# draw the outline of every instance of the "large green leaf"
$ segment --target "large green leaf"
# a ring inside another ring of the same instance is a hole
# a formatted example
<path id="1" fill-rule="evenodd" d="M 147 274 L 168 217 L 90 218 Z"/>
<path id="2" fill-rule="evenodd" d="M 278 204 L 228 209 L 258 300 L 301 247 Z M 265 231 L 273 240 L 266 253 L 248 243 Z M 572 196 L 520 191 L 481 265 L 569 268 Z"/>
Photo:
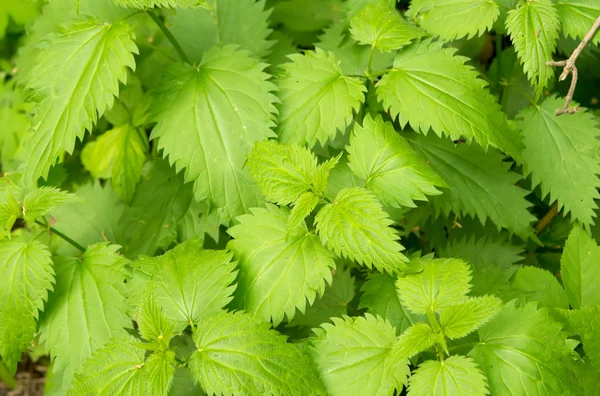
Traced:
<path id="1" fill-rule="evenodd" d="M 531 205 L 525 198 L 527 191 L 515 185 L 520 178 L 518 174 L 512 172 L 508 169 L 510 165 L 503 163 L 501 154 L 496 151 L 491 150 L 486 153 L 478 146 L 465 144 L 453 145 L 451 141 L 430 135 L 426 136 L 416 135 L 414 140 L 416 149 L 426 157 L 431 163 L 432 168 L 443 178 L 451 190 L 440 196 L 434 196 L 430 198 L 437 213 L 443 213 L 448 215 L 451 211 L 479 219 L 483 224 L 488 218 L 498 227 L 505 228 L 525 239 L 533 232 L 530 223 L 536 219 L 526 209 Z"/>
<path id="2" fill-rule="evenodd" d="M 68 385 L 74 372 L 99 348 L 116 336 L 126 335 L 125 328 L 131 328 L 132 324 L 126 313 L 128 308 L 125 301 L 126 285 L 129 275 L 125 267 L 130 261 L 117 253 L 119 246 L 102 243 L 89 246 L 82 258 L 59 256 L 55 257 L 56 285 L 54 291 L 49 296 L 40 325 L 40 341 L 44 343 L 54 360 L 53 370 L 64 369 L 63 382 Z"/>
<path id="3" fill-rule="evenodd" d="M 570 212 L 573 219 L 585 224 L 594 223 L 594 209 L 598 209 L 595 202 L 600 196 L 597 190 L 600 186 L 600 181 L 597 175 L 600 174 L 600 165 L 597 159 L 597 152 L 600 148 L 600 131 L 598 121 L 591 112 L 581 111 L 568 117 L 556 117 L 553 112 L 564 105 L 564 99 L 553 96 L 546 99 L 539 105 L 531 106 L 519 113 L 519 122 L 524 138 L 525 148 L 523 155 L 525 172 L 532 174 L 533 186 L 541 185 L 542 196 L 549 195 L 551 201 L 558 200 L 559 209 L 565 207 L 565 214 Z"/>
<path id="4" fill-rule="evenodd" d="M 366 89 L 359 79 L 343 75 L 337 60 L 333 54 L 318 48 L 314 51 L 308 51 L 303 55 L 298 54 L 290 55 L 291 62 L 283 65 L 283 72 L 279 75 L 276 83 L 279 89 L 278 95 L 280 99 L 278 124 L 277 129 L 280 141 L 287 143 L 293 142 L 311 147 L 318 142 L 324 144 L 329 140 L 335 138 L 338 130 L 343 131 L 351 122 L 353 114 L 364 100 L 364 93 Z"/>
<path id="5" fill-rule="evenodd" d="M 366 187 L 374 192 L 383 204 L 397 207 L 402 206 L 415 207 L 413 200 L 427 200 L 426 195 L 438 195 L 442 193 L 435 186 L 447 187 L 446 183 L 435 173 L 422 157 L 417 154 L 408 142 L 395 131 L 391 123 L 384 122 L 380 115 L 374 119 L 367 115 L 363 121 L 362 127 L 357 124 L 350 138 L 350 144 L 347 148 L 349 155 L 349 161 L 348 165 L 355 174 L 366 181 Z"/>
<path id="6" fill-rule="evenodd" d="M 296 308 L 301 312 L 305 312 L 307 299 L 311 306 L 317 296 L 322 296 L 325 289 L 326 282 L 331 284 L 332 278 L 331 269 L 335 267 L 332 255 L 321 243 L 316 235 L 308 232 L 305 224 L 301 225 L 300 232 L 288 238 L 286 231 L 289 215 L 287 210 L 270 205 L 266 209 L 254 208 L 251 213 L 238 217 L 239 224 L 229 229 L 228 233 L 234 238 L 230 245 L 239 264 L 238 287 L 235 294 L 237 306 L 266 321 L 271 320 L 277 326 L 287 316 L 288 321 L 294 317 Z"/>
<path id="7" fill-rule="evenodd" d="M 257 206 L 261 201 L 258 190 L 243 166 L 254 143 L 274 135 L 270 128 L 274 126 L 273 118 L 275 97 L 271 92 L 275 87 L 267 80 L 268 76 L 263 71 L 265 66 L 250 56 L 250 52 L 238 50 L 233 45 L 207 51 L 198 67 L 181 64 L 171 65 L 154 92 L 156 99 L 151 111 L 157 123 L 152 133 L 151 139 L 158 139 L 158 146 L 176 167 L 177 171 L 185 169 L 185 181 L 194 181 L 194 192 L 197 200 L 208 199 L 216 208 L 220 208 L 231 217 L 244 213 L 251 207 Z"/>
<path id="8" fill-rule="evenodd" d="M 309 339 L 310 353 L 320 373 L 328 394 L 333 396 L 352 395 L 360 396 L 365 395 L 383 396 L 393 394 L 394 388 L 400 389 L 405 382 L 409 371 L 406 358 L 396 362 L 388 358 L 389 354 L 396 339 L 394 330 L 388 322 L 368 314 L 364 317 L 352 318 L 348 317 L 332 319 L 334 324 L 323 324 L 322 328 L 314 329 L 315 337 Z"/>
<path id="9" fill-rule="evenodd" d="M 231 296 L 235 288 L 232 284 L 236 278 L 235 265 L 231 260 L 232 254 L 225 251 L 203 250 L 201 240 L 188 240 L 159 257 L 144 257 L 135 262 L 135 268 L 143 274 L 135 273 L 144 278 L 144 274 L 152 279 L 158 302 L 168 318 L 175 322 L 175 332 L 180 332 L 189 325 L 196 325 L 201 322 L 201 316 L 223 309 L 231 300 Z"/>
<path id="10" fill-rule="evenodd" d="M 270 329 L 270 325 L 241 312 L 235 313 L 218 312 L 205 318 L 194 334 L 194 341 L 198 349 L 190 358 L 189 367 L 192 377 L 209 394 L 220 394 L 229 396 L 240 395 L 311 395 L 324 393 L 323 386 L 308 357 L 300 345 L 286 343 L 285 337 Z"/>
<path id="11" fill-rule="evenodd" d="M 317 232 L 323 244 L 340 256 L 347 257 L 369 268 L 374 267 L 380 271 L 384 270 L 390 273 L 395 273 L 406 269 L 406 258 L 401 252 L 405 248 L 398 242 L 399 236 L 391 227 L 392 222 L 389 217 L 373 194 L 364 188 L 343 188 L 332 202 L 322 207 L 315 218 Z"/>
<path id="12" fill-rule="evenodd" d="M 0 319 L 0 356 L 3 362 L 9 366 L 12 372 L 16 369 L 16 363 L 21 360 L 21 353 L 26 350 L 37 329 L 36 321 L 54 281 L 54 272 L 48 248 L 35 240 L 27 243 L 12 240 L 2 240 L 0 244 Z"/>
<path id="13" fill-rule="evenodd" d="M 34 131 L 26 150 L 28 157 L 24 175 L 25 179 L 34 183 L 40 176 L 46 178 L 50 168 L 63 151 L 71 153 L 78 138 L 82 139 L 86 129 L 90 130 L 99 116 L 112 106 L 115 97 L 119 92 L 119 82 L 126 82 L 127 68 L 135 68 L 133 53 L 137 52 L 130 26 L 124 23 L 106 24 L 92 18 L 68 23 L 57 33 L 51 34 L 43 44 L 43 49 L 39 54 L 34 67 L 27 82 L 27 87 L 34 92 L 37 104 L 34 110 L 35 116 L 33 121 Z"/>
<path id="14" fill-rule="evenodd" d="M 439 136 L 445 134 L 455 140 L 463 137 L 470 141 L 474 139 L 486 149 L 491 145 L 502 150 L 517 159 L 521 157 L 521 147 L 519 134 L 508 122 L 506 115 L 502 113 L 494 97 L 487 92 L 484 80 L 478 78 L 478 73 L 471 67 L 464 64 L 468 58 L 454 55 L 456 50 L 442 47 L 442 43 L 426 41 L 412 45 L 398 54 L 395 59 L 393 69 L 377 83 L 377 97 L 394 118 L 398 117 L 402 128 L 408 123 L 414 130 L 426 133 L 430 128 Z"/>
<path id="15" fill-rule="evenodd" d="M 592 238 L 577 224 L 570 233 L 564 248 L 561 260 L 561 275 L 566 293 L 571 307 L 575 309 L 590 307 L 600 305 L 600 288 L 597 287 L 600 280 L 600 248 Z"/>

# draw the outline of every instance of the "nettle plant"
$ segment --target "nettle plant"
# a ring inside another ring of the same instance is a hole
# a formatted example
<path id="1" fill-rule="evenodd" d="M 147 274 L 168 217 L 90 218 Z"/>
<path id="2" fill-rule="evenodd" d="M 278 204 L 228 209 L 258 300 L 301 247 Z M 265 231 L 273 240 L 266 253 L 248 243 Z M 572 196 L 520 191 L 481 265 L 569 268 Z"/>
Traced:
<path id="1" fill-rule="evenodd" d="M 600 251 L 596 221 L 600 166 L 599 115 L 571 101 L 597 108 L 600 93 L 599 2 L 595 0 L 261 0 L 55 0 L 46 1 L 4 0 L 0 6 L 0 157 L 3 173 L 0 185 L 0 375 L 7 386 L 15 386 L 12 375 L 24 359 L 49 363 L 47 395 L 590 395 L 600 393 Z"/>

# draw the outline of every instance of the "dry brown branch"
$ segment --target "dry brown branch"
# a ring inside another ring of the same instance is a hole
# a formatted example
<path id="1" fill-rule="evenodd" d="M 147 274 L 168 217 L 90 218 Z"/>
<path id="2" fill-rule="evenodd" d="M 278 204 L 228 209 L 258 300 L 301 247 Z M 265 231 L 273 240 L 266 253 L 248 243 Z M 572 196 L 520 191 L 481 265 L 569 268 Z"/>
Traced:
<path id="1" fill-rule="evenodd" d="M 578 57 L 600 27 L 600 16 L 599 16 L 583 39 L 567 60 L 561 61 L 551 61 L 547 62 L 547 66 L 554 66 L 563 67 L 563 71 L 559 77 L 559 81 L 563 81 L 567 78 L 569 74 L 572 74 L 572 79 L 570 87 L 566 97 L 565 98 L 565 104 L 563 108 L 555 110 L 555 115 L 558 116 L 564 114 L 573 114 L 579 111 L 579 106 L 572 108 L 568 108 L 573 96 L 577 82 L 578 72 L 575 63 Z"/>

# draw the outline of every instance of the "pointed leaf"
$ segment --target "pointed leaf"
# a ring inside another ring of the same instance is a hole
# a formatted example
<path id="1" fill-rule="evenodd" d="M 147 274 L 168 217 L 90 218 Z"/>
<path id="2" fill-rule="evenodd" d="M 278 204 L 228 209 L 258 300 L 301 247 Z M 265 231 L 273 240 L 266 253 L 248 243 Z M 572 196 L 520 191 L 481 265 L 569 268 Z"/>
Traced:
<path id="1" fill-rule="evenodd" d="M 548 271 L 543 269 L 531 266 L 526 266 L 519 269 L 512 278 L 510 288 L 503 293 L 499 293 L 506 302 L 515 298 L 519 298 L 525 301 L 537 301 L 542 306 L 553 308 L 568 308 L 568 302 L 566 293 L 562 286 L 554 275 Z"/>
<path id="2" fill-rule="evenodd" d="M 414 324 L 409 327 L 399 336 L 397 341 L 394 345 L 391 353 L 394 359 L 408 359 L 420 353 L 428 350 L 436 344 L 444 342 L 443 334 L 434 332 L 430 325 L 426 323 L 420 322 Z"/>
<path id="3" fill-rule="evenodd" d="M 62 191 L 57 188 L 47 186 L 43 186 L 27 194 L 23 201 L 23 214 L 25 219 L 29 221 L 33 221 L 38 219 L 57 206 L 77 201 L 78 199 L 75 195 Z"/>
<path id="4" fill-rule="evenodd" d="M 150 355 L 144 364 L 144 368 L 150 390 L 149 394 L 156 396 L 167 396 L 173 380 L 175 372 L 175 353 L 170 350 L 163 351 L 159 350 Z"/>
<path id="5" fill-rule="evenodd" d="M 561 276 L 568 299 L 572 308 L 576 309 L 600 305 L 600 290 L 597 283 L 600 282 L 600 248 L 595 242 L 580 226 L 576 225 L 573 228 L 566 242 L 561 260 Z"/>
<path id="6" fill-rule="evenodd" d="M 302 229 L 305 222 L 305 218 L 311 214 L 319 202 L 319 197 L 311 192 L 306 192 L 300 196 L 291 211 L 288 220 L 286 231 L 287 235 L 293 235 Z"/>
<path id="7" fill-rule="evenodd" d="M 150 288 L 149 286 L 138 309 L 137 322 L 140 334 L 146 341 L 153 341 L 157 340 L 161 342 L 166 339 L 165 343 L 168 345 L 172 335 L 174 326 L 172 322 L 168 319 L 159 304 L 154 289 L 154 285 L 151 281 Z"/>
<path id="8" fill-rule="evenodd" d="M 445 336 L 451 339 L 455 339 L 464 337 L 481 327 L 495 316 L 500 310 L 502 306 L 501 300 L 492 296 L 485 296 L 481 297 L 473 297 L 454 305 L 447 307 L 440 316 L 440 325 Z"/>
<path id="9" fill-rule="evenodd" d="M 562 31 L 565 36 L 569 36 L 576 39 L 581 39 L 587 34 L 600 13 L 600 4 L 595 0 L 563 0 L 555 3 L 555 7 L 558 13 L 559 18 L 562 23 Z M 600 43 L 600 35 L 595 35 L 591 41 L 596 45 Z"/>

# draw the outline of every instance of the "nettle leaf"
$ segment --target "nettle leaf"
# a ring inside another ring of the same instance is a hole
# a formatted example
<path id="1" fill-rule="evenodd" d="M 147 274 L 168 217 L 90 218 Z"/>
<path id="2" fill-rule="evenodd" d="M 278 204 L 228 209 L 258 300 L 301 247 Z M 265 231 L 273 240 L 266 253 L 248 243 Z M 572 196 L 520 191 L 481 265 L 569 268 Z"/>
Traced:
<path id="1" fill-rule="evenodd" d="M 392 354 L 393 359 L 406 359 L 411 358 L 419 353 L 426 351 L 435 345 L 444 341 L 442 333 L 434 332 L 430 325 L 426 323 L 420 322 L 412 325 L 403 332 L 401 333 L 393 347 Z"/>
<path id="2" fill-rule="evenodd" d="M 130 26 L 124 23 L 106 24 L 92 18 L 68 23 L 57 33 L 50 34 L 46 40 L 40 44 L 41 50 L 36 60 L 36 65 L 31 72 L 27 82 L 28 88 L 34 92 L 34 96 L 38 103 L 34 109 L 34 132 L 25 151 L 28 155 L 24 176 L 25 180 L 35 182 L 40 176 L 46 178 L 51 167 L 62 152 L 72 153 L 77 138 L 82 139 L 86 129 L 91 130 L 97 118 L 110 108 L 119 92 L 119 82 L 126 82 L 127 68 L 134 69 L 135 65 L 133 54 L 137 52 Z"/>
<path id="3" fill-rule="evenodd" d="M 569 117 L 556 117 L 553 112 L 564 105 L 564 100 L 552 95 L 543 101 L 541 105 L 531 106 L 519 113 L 519 122 L 524 138 L 525 148 L 523 155 L 525 172 L 532 175 L 533 188 L 541 183 L 542 196 L 549 195 L 551 201 L 558 200 L 559 208 L 565 207 L 565 214 L 570 212 L 573 219 L 587 225 L 592 224 L 595 216 L 594 211 L 598 207 L 594 200 L 600 198 L 597 188 L 600 187 L 600 181 L 597 176 L 600 172 L 600 166 L 597 160 L 597 150 L 600 150 L 600 130 L 598 121 L 591 112 L 583 111 L 574 114 Z"/>
<path id="4" fill-rule="evenodd" d="M 519 269 L 512 278 L 510 288 L 503 293 L 498 293 L 506 300 L 510 300 L 514 298 L 519 298 L 525 301 L 536 301 L 542 306 L 554 308 L 568 308 L 568 300 L 565 291 L 555 276 L 547 270 L 531 266 L 526 266 Z"/>
<path id="5" fill-rule="evenodd" d="M 379 271 L 386 271 L 391 274 L 407 269 L 407 258 L 400 252 L 405 249 L 398 241 L 399 237 L 394 229 L 390 227 L 393 222 L 372 193 L 363 188 L 355 187 L 342 189 L 332 202 L 322 207 L 315 217 L 315 221 L 317 232 L 323 244 L 340 256 L 347 257 L 369 268 L 375 267 Z"/>
<path id="6" fill-rule="evenodd" d="M 409 143 L 395 131 L 392 124 L 384 121 L 380 115 L 374 119 L 368 114 L 363 121 L 363 126 L 356 125 L 350 139 L 350 144 L 347 148 L 349 155 L 348 165 L 355 174 L 366 181 L 366 187 L 374 192 L 383 204 L 398 207 L 404 206 L 415 207 L 413 200 L 427 200 L 426 195 L 438 195 L 442 193 L 435 186 L 447 187 L 446 183 L 435 173 L 422 157 L 417 154 Z"/>
<path id="7" fill-rule="evenodd" d="M 458 355 L 453 355 L 441 361 L 428 360 L 420 364 L 409 380 L 408 396 L 449 395 L 480 396 L 490 394 L 486 378 L 472 358 Z"/>
<path id="8" fill-rule="evenodd" d="M 331 284 L 332 280 L 331 270 L 335 265 L 332 255 L 321 243 L 316 235 L 308 232 L 304 223 L 297 235 L 287 237 L 288 211 L 269 204 L 266 209 L 258 208 L 252 209 L 251 213 L 238 217 L 239 224 L 229 229 L 228 233 L 234 238 L 229 244 L 239 264 L 238 287 L 235 294 L 237 306 L 254 315 L 267 321 L 272 320 L 276 326 L 287 316 L 289 322 L 294 316 L 297 307 L 300 312 L 305 312 L 307 299 L 311 305 L 317 296 L 322 296 L 325 289 L 326 282 Z"/>
<path id="9" fill-rule="evenodd" d="M 423 270 L 419 273 L 406 275 L 398 278 L 396 284 L 402 305 L 414 313 L 419 315 L 436 312 L 440 312 L 452 305 L 462 302 L 465 298 L 471 287 L 469 283 L 471 279 L 469 265 L 461 259 L 433 259 L 431 260 L 418 260 L 418 264 L 423 266 Z"/>
<path id="10" fill-rule="evenodd" d="M 147 380 L 149 383 L 150 392 L 148 394 L 160 396 L 167 396 L 173 380 L 175 372 L 175 353 L 170 350 L 159 350 L 150 355 L 147 359 L 144 365 L 144 369 L 146 369 Z"/>
<path id="11" fill-rule="evenodd" d="M 78 197 L 73 194 L 62 191 L 55 187 L 43 186 L 25 195 L 23 202 L 23 215 L 26 220 L 33 221 L 41 217 L 55 207 L 58 206 L 78 201 Z"/>
<path id="12" fill-rule="evenodd" d="M 555 3 L 554 6 L 558 13 L 559 18 L 562 23 L 562 31 L 565 36 L 569 36 L 576 39 L 582 39 L 589 31 L 594 22 L 600 14 L 600 4 L 595 0 L 562 0 Z M 595 35 L 591 41 L 595 44 L 600 43 L 600 35 Z"/>
<path id="13" fill-rule="evenodd" d="M 321 199 L 312 192 L 306 192 L 299 197 L 290 213 L 286 230 L 287 235 L 292 235 L 298 232 L 302 232 L 303 225 L 305 225 L 305 218 L 309 216 L 315 208 Z"/>
<path id="14" fill-rule="evenodd" d="M 572 359 L 565 341 L 565 336 L 561 331 L 561 325 L 551 320 L 548 310 L 537 308 L 535 303 L 530 303 L 523 307 L 517 307 L 514 301 L 504 306 L 503 310 L 478 331 L 480 340 L 469 354 L 481 368 L 487 377 L 491 394 L 524 394 L 545 395 L 570 394 L 569 376 L 566 360 Z"/>
<path id="15" fill-rule="evenodd" d="M 445 1 L 440 3 L 435 0 L 412 0 L 409 11 L 421 27 L 433 35 L 437 36 L 446 41 L 450 41 L 464 37 L 470 38 L 474 36 L 481 36 L 485 31 L 489 30 L 499 15 L 500 11 L 498 4 L 494 1 L 484 0 L 453 0 Z"/>
<path id="16" fill-rule="evenodd" d="M 200 384 L 208 394 L 217 394 L 230 396 L 242 394 L 257 395 L 261 394 L 284 395 L 311 395 L 324 393 L 323 386 L 301 345 L 286 343 L 286 337 L 271 329 L 271 325 L 260 321 L 242 312 L 233 313 L 219 312 L 206 317 L 194 333 L 194 341 L 198 350 L 192 354 L 188 366 L 194 381 Z"/>
<path id="17" fill-rule="evenodd" d="M 561 276 L 568 299 L 572 308 L 576 309 L 596 306 L 600 304 L 600 291 L 597 286 L 600 279 L 600 268 L 598 264 L 600 261 L 600 248 L 596 243 L 580 226 L 576 225 L 572 230 L 565 245 L 561 260 Z"/>
<path id="18" fill-rule="evenodd" d="M 400 390 L 406 381 L 409 371 L 407 359 L 395 360 L 388 359 L 389 354 L 396 339 L 395 332 L 389 322 L 368 314 L 364 317 L 352 318 L 348 317 L 332 319 L 334 324 L 323 324 L 322 328 L 314 329 L 315 337 L 308 340 L 310 347 L 309 352 L 319 371 L 328 395 L 391 395 L 395 389 Z"/>
<path id="19" fill-rule="evenodd" d="M 362 293 L 359 304 L 359 309 L 366 309 L 371 315 L 379 316 L 388 321 L 395 327 L 397 334 L 401 333 L 409 327 L 412 323 L 411 319 L 400 303 L 399 296 L 395 284 L 395 278 L 385 273 L 371 273 L 361 289 Z"/>
<path id="20" fill-rule="evenodd" d="M 421 31 L 414 26 L 407 23 L 389 1 L 385 0 L 381 0 L 373 4 L 369 4 L 357 13 L 350 21 L 350 32 L 353 38 L 361 44 L 369 45 L 382 51 L 387 52 L 396 50 L 411 43 L 414 40 L 422 36 Z"/>
<path id="21" fill-rule="evenodd" d="M 141 301 L 136 318 L 140 334 L 145 340 L 152 341 L 156 340 L 161 341 L 165 339 L 167 343 L 169 342 L 174 330 L 174 325 L 166 316 L 158 302 L 153 282 L 151 282 Z"/>
<path id="22" fill-rule="evenodd" d="M 269 27 L 269 17 L 271 10 L 265 9 L 265 0 L 207 0 L 205 4 L 211 7 L 213 11 L 192 8 L 180 9 L 172 16 L 168 17 L 171 32 L 181 45 L 189 58 L 195 62 L 200 62 L 213 47 L 224 46 L 233 44 L 244 50 L 252 52 L 256 57 L 263 58 L 268 54 L 274 42 L 267 39 L 272 31 Z"/>
<path id="23" fill-rule="evenodd" d="M 600 306 L 596 305 L 577 310 L 561 310 L 560 314 L 564 316 L 569 322 L 569 331 L 574 334 L 578 334 L 581 338 L 586 355 L 590 358 L 591 362 L 596 368 L 600 370 L 600 340 L 598 337 L 600 330 Z"/>
<path id="24" fill-rule="evenodd" d="M 135 191 L 136 186 L 139 181 L 149 148 L 148 140 L 144 131 L 131 125 L 124 125 L 108 131 L 92 142 L 86 144 L 81 154 L 81 160 L 85 168 L 96 178 L 111 179 L 113 188 L 123 200 L 130 201 Z"/>
<path id="25" fill-rule="evenodd" d="M 122 7 L 145 9 L 156 7 L 185 8 L 190 7 L 195 7 L 210 8 L 210 7 L 205 0 L 113 0 L 116 4 Z"/>
<path id="26" fill-rule="evenodd" d="M 533 233 L 530 224 L 536 218 L 526 210 L 531 205 L 525 198 L 527 191 L 514 185 L 522 178 L 517 174 L 510 171 L 510 164 L 502 162 L 503 156 L 496 151 L 491 150 L 486 153 L 478 146 L 465 144 L 453 145 L 451 141 L 430 135 L 426 136 L 416 135 L 414 140 L 416 149 L 430 162 L 432 169 L 440 175 L 450 188 L 448 192 L 440 196 L 434 196 L 430 198 L 436 211 L 449 215 L 452 211 L 477 218 L 483 223 L 489 218 L 497 227 L 505 228 L 525 240 Z"/>
<path id="27" fill-rule="evenodd" d="M 319 142 L 323 145 L 329 140 L 335 138 L 338 130 L 343 131 L 352 121 L 353 114 L 363 102 L 366 88 L 359 79 L 343 75 L 337 60 L 333 54 L 318 48 L 314 51 L 308 51 L 303 55 L 298 54 L 290 55 L 292 62 L 282 65 L 283 71 L 278 77 L 276 83 L 279 90 L 277 95 L 280 99 L 277 133 L 281 142 L 288 143 L 293 142 L 311 147 Z"/>
<path id="28" fill-rule="evenodd" d="M 131 262 L 121 255 L 117 254 L 118 246 L 102 243 L 89 246 L 81 259 L 76 257 L 56 256 L 54 260 L 56 275 L 56 285 L 53 292 L 49 296 L 40 325 L 40 342 L 44 342 L 54 360 L 54 370 L 64 369 L 63 384 L 69 384 L 74 372 L 98 349 L 115 337 L 126 335 L 125 328 L 131 328 L 132 324 L 126 314 L 128 307 L 125 301 L 126 289 L 125 281 L 130 277 L 125 267 Z"/>
<path id="29" fill-rule="evenodd" d="M 529 79 L 538 89 L 538 93 L 547 86 L 554 75 L 552 67 L 546 65 L 546 62 L 551 61 L 559 35 L 560 23 L 559 15 L 553 5 L 551 0 L 520 1 L 517 8 L 509 11 L 506 21 L 506 26 L 512 42 L 517 52 L 518 57 Z"/>
<path id="30" fill-rule="evenodd" d="M 440 316 L 440 325 L 445 336 L 451 339 L 456 339 L 464 337 L 481 327 L 495 316 L 499 312 L 502 307 L 502 301 L 496 297 L 490 296 L 483 296 L 481 297 L 473 297 L 454 305 L 447 307 Z"/>
<path id="31" fill-rule="evenodd" d="M 262 71 L 266 67 L 250 56 L 250 52 L 238 50 L 234 45 L 221 48 L 214 48 L 206 53 L 198 67 L 181 64 L 171 65 L 154 91 L 156 99 L 151 111 L 157 123 L 151 135 L 151 139 L 158 139 L 158 146 L 175 166 L 178 172 L 185 168 L 185 181 L 194 181 L 194 193 L 197 200 L 209 199 L 217 208 L 221 208 L 232 217 L 245 213 L 251 207 L 257 206 L 262 201 L 258 190 L 243 167 L 247 156 L 255 142 L 274 136 L 270 128 L 274 126 L 273 116 L 275 96 L 270 92 L 276 88 L 267 80 L 268 75 Z"/>
<path id="32" fill-rule="evenodd" d="M 48 296 L 48 291 L 52 290 L 54 281 L 54 271 L 50 254 L 46 246 L 35 240 L 27 243 L 11 240 L 1 240 L 0 245 L 0 318 L 0 356 L 11 371 L 15 371 L 17 362 L 21 360 L 21 353 L 27 349 L 37 329 L 36 320 Z"/>
<path id="33" fill-rule="evenodd" d="M 304 193 L 308 191 L 311 187 L 318 164 L 317 158 L 311 151 L 296 144 L 283 145 L 273 141 L 266 141 L 255 144 L 248 159 L 247 168 L 265 196 L 266 200 L 281 205 L 288 205 L 293 203 Z"/>
<path id="34" fill-rule="evenodd" d="M 144 257 L 134 263 L 137 270 L 151 277 L 158 302 L 169 319 L 175 322 L 174 331 L 179 333 L 189 325 L 201 323 L 201 316 L 223 309 L 231 300 L 233 292 L 236 286 L 232 284 L 236 278 L 235 263 L 231 261 L 233 255 L 225 251 L 203 250 L 201 241 L 192 239 L 178 245 L 173 249 L 158 257 Z"/>
<path id="35" fill-rule="evenodd" d="M 470 142 L 474 139 L 486 150 L 489 145 L 501 149 L 518 160 L 521 155 L 521 146 L 518 131 L 508 123 L 506 115 L 502 113 L 495 99 L 485 88 L 486 84 L 484 80 L 478 78 L 478 72 L 470 66 L 464 65 L 468 58 L 454 55 L 457 50 L 443 47 L 441 42 L 424 41 L 413 45 L 399 52 L 395 59 L 392 71 L 383 76 L 377 84 L 377 97 L 390 112 L 391 116 L 398 119 L 403 128 L 408 122 L 414 130 L 426 133 L 431 128 L 439 137 L 443 134 L 449 136 L 454 140 L 464 137 Z"/>

